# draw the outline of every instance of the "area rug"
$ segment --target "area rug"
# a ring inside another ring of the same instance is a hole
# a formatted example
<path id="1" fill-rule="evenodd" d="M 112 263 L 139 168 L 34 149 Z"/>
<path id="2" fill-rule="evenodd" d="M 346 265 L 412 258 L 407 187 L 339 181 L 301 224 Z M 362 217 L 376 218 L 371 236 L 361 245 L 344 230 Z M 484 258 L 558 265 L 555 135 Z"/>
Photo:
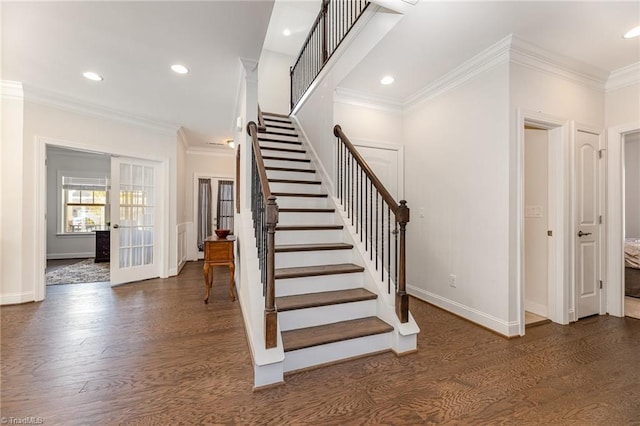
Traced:
<path id="1" fill-rule="evenodd" d="M 85 259 L 76 263 L 46 273 L 46 285 L 71 284 L 95 282 L 106 282 L 110 281 L 109 270 L 110 263 L 95 263 L 94 259 Z"/>

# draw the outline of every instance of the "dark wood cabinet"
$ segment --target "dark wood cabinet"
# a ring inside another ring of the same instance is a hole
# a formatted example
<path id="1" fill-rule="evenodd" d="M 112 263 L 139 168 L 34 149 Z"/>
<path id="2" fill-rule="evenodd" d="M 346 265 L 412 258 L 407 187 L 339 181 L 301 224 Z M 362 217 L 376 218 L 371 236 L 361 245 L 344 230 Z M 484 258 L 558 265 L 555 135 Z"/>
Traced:
<path id="1" fill-rule="evenodd" d="M 104 262 L 110 262 L 110 231 L 106 230 L 96 230 L 95 233 L 95 263 Z"/>

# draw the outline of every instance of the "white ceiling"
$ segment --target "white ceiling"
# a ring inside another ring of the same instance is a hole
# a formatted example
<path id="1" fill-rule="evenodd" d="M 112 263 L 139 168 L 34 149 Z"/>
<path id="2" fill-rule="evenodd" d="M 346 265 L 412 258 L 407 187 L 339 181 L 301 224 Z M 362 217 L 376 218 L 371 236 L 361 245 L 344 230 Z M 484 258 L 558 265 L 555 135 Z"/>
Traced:
<path id="1" fill-rule="evenodd" d="M 234 109 L 239 73 L 239 58 L 258 59 L 263 48 L 295 56 L 319 10 L 320 0 L 283 0 L 211 1 L 191 2 L 144 1 L 140 2 L 2 2 L 2 79 L 22 81 L 27 89 L 34 88 L 90 105 L 183 127 L 190 146 L 204 146 L 211 141 L 220 143 L 232 135 Z M 640 2 L 506 2 L 439 2 L 422 0 L 415 6 L 409 6 L 407 14 L 339 86 L 403 103 L 413 94 L 504 37 L 512 33 L 545 49 L 571 57 L 607 71 L 640 61 L 640 39 L 623 40 L 621 34 L 640 23 Z M 192 71 L 186 75 L 177 75 L 168 68 L 176 62 L 186 65 Z M 97 71 L 105 80 L 97 83 L 83 78 L 81 74 L 87 70 Z M 397 80 L 392 86 L 381 86 L 379 81 L 383 74 L 393 74 Z M 282 35 L 284 27 L 292 31 L 290 38 Z"/>
<path id="2" fill-rule="evenodd" d="M 625 32 L 640 24 L 640 2 L 546 1 L 455 2 L 451 1 L 439 2 L 421 0 L 416 6 L 408 7 L 405 16 L 339 86 L 403 104 L 414 94 L 466 61 L 510 34 L 514 34 L 527 41 L 552 52 L 564 55 L 608 72 L 640 61 L 640 38 L 628 40 L 621 37 Z M 386 73 L 395 76 L 395 83 L 384 87 L 378 82 Z"/>
<path id="3" fill-rule="evenodd" d="M 22 81 L 27 92 L 31 88 L 86 104 L 184 128 L 190 145 L 203 146 L 209 141 L 220 142 L 232 136 L 233 117 L 240 69 L 239 58 L 258 60 L 273 7 L 273 0 L 255 1 L 137 2 L 2 2 L 2 79 Z M 191 70 L 187 75 L 177 75 L 169 69 L 173 63 L 182 63 Z M 82 73 L 89 69 L 105 77 L 100 83 L 84 79 Z"/>

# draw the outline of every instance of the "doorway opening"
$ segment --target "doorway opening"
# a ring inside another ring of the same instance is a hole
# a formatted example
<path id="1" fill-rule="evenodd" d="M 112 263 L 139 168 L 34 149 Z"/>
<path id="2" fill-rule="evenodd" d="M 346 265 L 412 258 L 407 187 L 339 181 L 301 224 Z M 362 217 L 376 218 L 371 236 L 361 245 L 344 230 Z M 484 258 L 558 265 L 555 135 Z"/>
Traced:
<path id="1" fill-rule="evenodd" d="M 109 197 L 110 167 L 110 155 L 55 146 L 46 145 L 46 260 L 45 285 L 78 284 L 110 281 L 110 265 L 108 236 L 110 219 Z"/>
<path id="2" fill-rule="evenodd" d="M 624 308 L 625 316 L 640 319 L 640 132 L 635 132 L 624 135 L 623 141 L 624 171 L 623 175 L 624 183 L 624 273 L 622 277 L 624 281 Z"/>
<path id="3" fill-rule="evenodd" d="M 553 203 L 549 199 L 549 188 L 552 183 L 550 178 L 549 167 L 549 130 L 525 123 L 524 139 L 524 286 L 525 327 L 530 327 L 550 322 L 549 317 L 549 293 L 554 290 L 549 288 L 550 280 L 550 239 L 552 232 L 549 219 L 552 214 Z"/>
<path id="4" fill-rule="evenodd" d="M 204 258 L 204 240 L 208 237 L 213 235 L 215 229 L 228 229 L 232 235 L 234 232 L 234 222 L 235 188 L 234 179 L 226 177 L 216 177 L 201 175 L 196 175 L 194 181 L 194 219 L 196 226 L 196 234 L 197 256 L 198 260 Z"/>

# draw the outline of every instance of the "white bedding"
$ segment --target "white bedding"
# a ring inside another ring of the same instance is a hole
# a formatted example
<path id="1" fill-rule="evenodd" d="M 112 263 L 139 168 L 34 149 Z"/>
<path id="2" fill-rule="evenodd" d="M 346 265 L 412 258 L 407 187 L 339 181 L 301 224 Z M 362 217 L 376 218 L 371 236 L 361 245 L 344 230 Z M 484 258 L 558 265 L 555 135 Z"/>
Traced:
<path id="1" fill-rule="evenodd" d="M 626 238 L 625 241 L 624 254 L 625 252 L 625 266 L 628 267 L 640 269 L 640 239 L 632 238 Z"/>

